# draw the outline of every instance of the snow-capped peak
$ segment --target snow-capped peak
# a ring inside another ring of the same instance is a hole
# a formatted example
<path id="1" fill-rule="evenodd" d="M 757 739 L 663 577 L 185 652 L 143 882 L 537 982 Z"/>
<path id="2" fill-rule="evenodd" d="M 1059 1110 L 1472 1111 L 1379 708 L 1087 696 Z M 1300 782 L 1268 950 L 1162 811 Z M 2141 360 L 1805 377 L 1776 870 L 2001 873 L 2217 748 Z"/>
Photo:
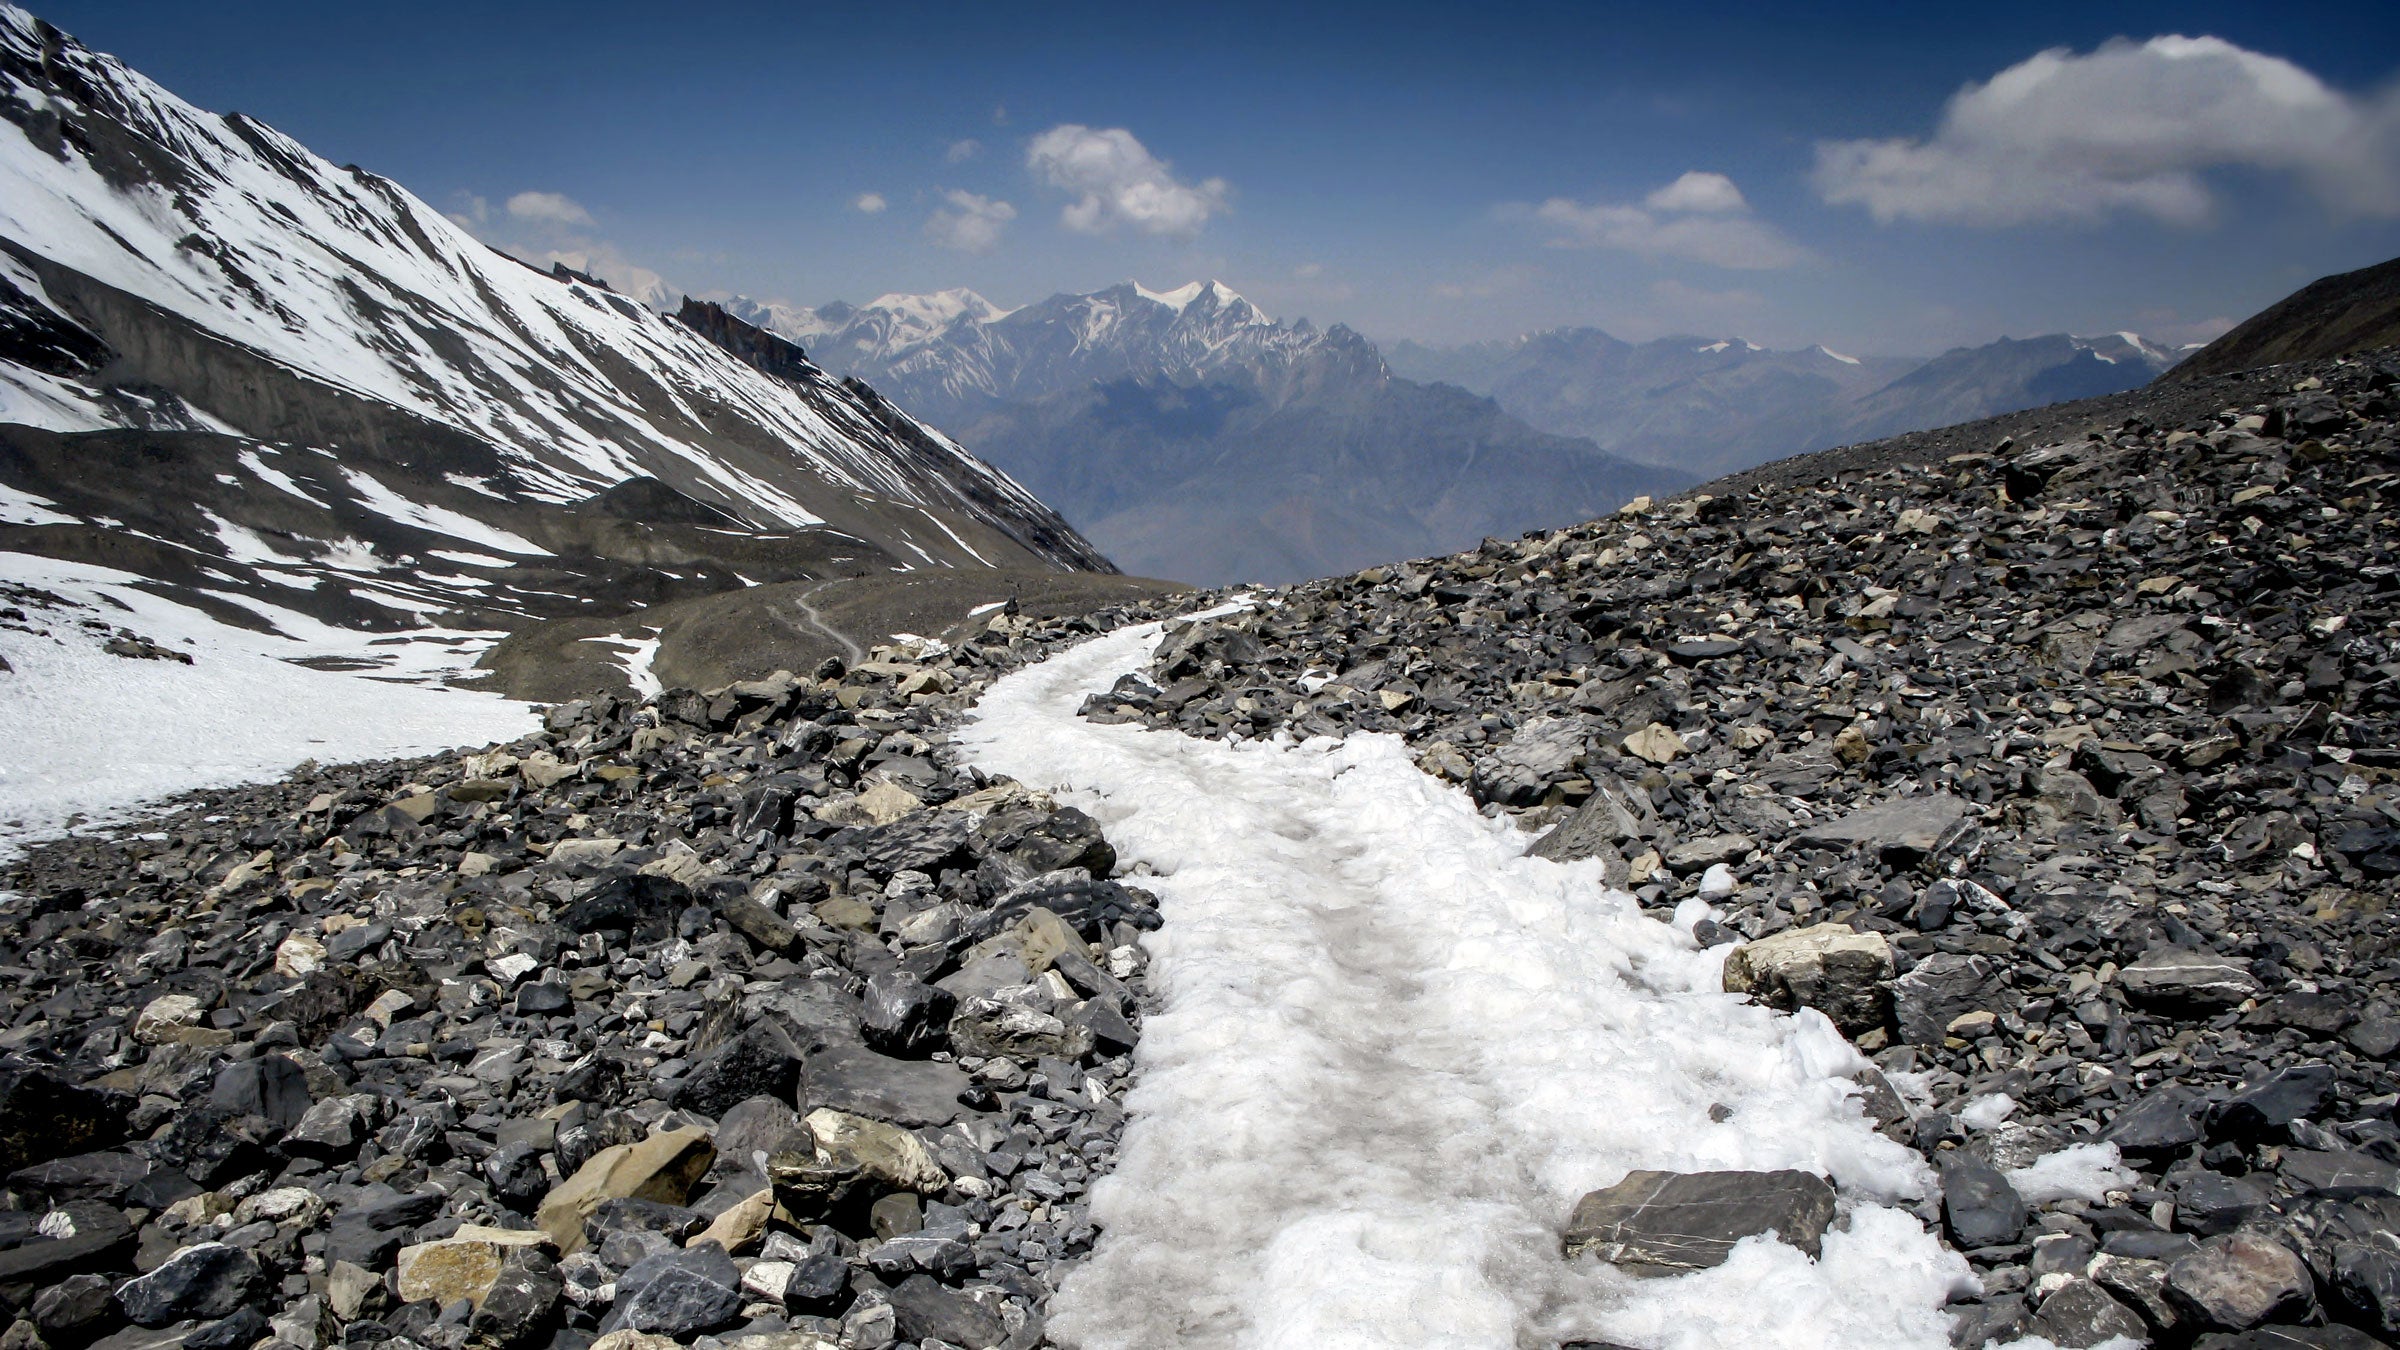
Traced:
<path id="1" fill-rule="evenodd" d="M 1854 366 L 1862 364 L 1859 358 L 1836 352 L 1820 344 L 1813 346 L 1812 350 L 1835 361 Z"/>
<path id="2" fill-rule="evenodd" d="M 892 293 L 880 296 L 861 308 L 891 313 L 911 326 L 932 330 L 945 329 L 965 318 L 982 324 L 994 321 L 1014 311 L 1001 308 L 971 289 L 958 287 L 927 294 Z"/>
<path id="3" fill-rule="evenodd" d="M 1247 323 L 1273 323 L 1271 319 L 1245 298 L 1218 280 L 1194 281 L 1168 291 L 1153 291 L 1136 282 L 1129 283 L 1136 294 L 1142 298 L 1164 306 L 1181 314 L 1203 299 L 1208 303 L 1204 307 L 1220 314 L 1232 315 Z"/>

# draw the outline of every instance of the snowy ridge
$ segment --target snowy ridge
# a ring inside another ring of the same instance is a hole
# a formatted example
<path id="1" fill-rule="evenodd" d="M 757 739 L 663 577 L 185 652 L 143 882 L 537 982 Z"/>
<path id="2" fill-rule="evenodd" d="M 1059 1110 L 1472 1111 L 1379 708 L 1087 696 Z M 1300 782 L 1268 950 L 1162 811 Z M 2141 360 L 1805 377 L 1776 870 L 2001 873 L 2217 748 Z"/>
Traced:
<path id="1" fill-rule="evenodd" d="M 0 238 L 18 258 L 6 266 L 12 289 L 65 320 L 35 274 L 64 268 L 146 302 L 336 390 L 387 404 L 502 447 L 512 464 L 515 491 L 535 500 L 569 502 L 632 476 L 655 476 L 763 527 L 801 528 L 826 518 L 813 499 L 827 492 L 871 494 L 987 514 L 973 499 L 989 493 L 1026 512 L 1042 509 L 1021 488 L 921 426 L 940 472 L 913 469 L 871 410 L 823 373 L 799 385 L 765 377 L 686 327 L 592 283 L 542 274 L 499 255 L 398 185 L 361 170 L 338 168 L 255 120 L 204 113 L 111 58 L 85 50 L 19 9 L 0 8 Z M 12 371 L 0 391 L 8 418 L 66 431 L 208 418 L 209 408 L 149 418 L 35 373 Z M 746 429 L 735 452 L 717 432 L 730 424 Z M 942 483 L 944 476 L 980 482 L 973 494 Z"/>

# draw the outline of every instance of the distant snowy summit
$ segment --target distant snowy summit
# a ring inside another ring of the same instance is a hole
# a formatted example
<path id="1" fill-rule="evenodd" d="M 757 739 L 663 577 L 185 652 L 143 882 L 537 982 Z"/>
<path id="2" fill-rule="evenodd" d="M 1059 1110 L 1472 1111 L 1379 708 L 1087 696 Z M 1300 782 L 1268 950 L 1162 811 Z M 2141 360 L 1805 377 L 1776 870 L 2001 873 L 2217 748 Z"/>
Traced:
<path id="1" fill-rule="evenodd" d="M 1365 375 L 1384 373 L 1372 344 L 1344 326 L 1321 331 L 1305 320 L 1282 324 L 1220 281 L 1206 280 L 1157 291 L 1132 281 L 1087 294 L 1060 294 L 1017 309 L 1003 309 L 971 290 L 953 289 L 926 295 L 885 295 L 862 306 L 836 302 L 813 309 L 737 298 L 726 303 L 728 311 L 801 344 L 825 367 L 863 377 L 935 423 L 955 430 L 995 404 L 1028 402 L 1095 381 L 1157 377 L 1192 383 L 1231 373 L 1268 381 L 1280 380 L 1296 363 L 1332 360 Z"/>

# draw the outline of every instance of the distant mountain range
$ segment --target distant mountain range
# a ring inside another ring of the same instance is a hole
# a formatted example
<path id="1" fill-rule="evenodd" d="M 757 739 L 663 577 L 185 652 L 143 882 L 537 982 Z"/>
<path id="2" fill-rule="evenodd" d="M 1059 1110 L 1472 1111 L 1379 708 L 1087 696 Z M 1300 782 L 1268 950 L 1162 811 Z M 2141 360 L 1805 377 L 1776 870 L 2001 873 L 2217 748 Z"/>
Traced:
<path id="1" fill-rule="evenodd" d="M 1446 348 L 1399 342 L 1386 353 L 1394 370 L 1418 379 L 1444 379 L 1493 397 L 1506 409 L 1544 431 L 1589 438 L 1607 452 L 1641 463 L 1685 468 L 1713 477 L 1793 454 L 2141 386 L 2172 365 L 2179 354 L 2127 332 L 2092 338 L 2052 335 L 1953 350 L 1933 359 L 1846 355 L 1821 346 L 1774 351 L 1738 338 L 1671 337 L 1634 345 L 1592 328 L 1569 328 L 1498 342 Z"/>
<path id="2" fill-rule="evenodd" d="M 545 618 L 627 615 L 646 606 L 773 583 L 916 570 L 1110 571 L 1108 561 L 1028 491 L 864 385 L 826 373 L 791 344 L 706 304 L 663 317 L 579 273 L 537 271 L 493 250 L 390 180 L 326 160 L 254 119 L 208 113 L 21 10 L 0 5 L 0 560 L 0 575 L 118 576 L 252 632 L 296 638 L 320 625 L 352 630 L 515 629 Z"/>
<path id="3" fill-rule="evenodd" d="M 2130 333 L 2006 339 L 1933 357 L 1852 356 L 1820 346 L 1774 351 L 1738 338 L 1678 337 L 1631 344 L 1592 327 L 1463 346 L 1376 345 L 1347 327 L 1277 322 L 1220 281 L 1154 291 L 1132 283 L 1007 310 L 966 289 L 806 308 L 733 299 L 729 312 L 802 344 L 827 368 L 864 378 L 1018 477 L 1130 570 L 1191 581 L 1286 580 L 1470 544 L 1484 534 L 1510 534 L 1800 452 L 2137 387 L 2171 366 L 2179 354 Z"/>
<path id="4" fill-rule="evenodd" d="M 1452 385 L 1396 377 L 1371 342 L 1347 327 L 1277 322 L 1219 282 L 1155 292 L 1130 283 L 1085 295 L 1061 295 L 1009 312 L 966 290 L 806 309 L 732 300 L 727 311 L 805 345 L 819 363 L 866 379 L 1022 481 L 1130 572 L 1202 583 L 1294 580 L 1470 546 L 1480 539 L 1590 517 L 1640 494 L 1670 491 L 1694 480 L 1686 472 L 1628 463 L 1583 439 L 1540 432 L 1489 399 Z"/>

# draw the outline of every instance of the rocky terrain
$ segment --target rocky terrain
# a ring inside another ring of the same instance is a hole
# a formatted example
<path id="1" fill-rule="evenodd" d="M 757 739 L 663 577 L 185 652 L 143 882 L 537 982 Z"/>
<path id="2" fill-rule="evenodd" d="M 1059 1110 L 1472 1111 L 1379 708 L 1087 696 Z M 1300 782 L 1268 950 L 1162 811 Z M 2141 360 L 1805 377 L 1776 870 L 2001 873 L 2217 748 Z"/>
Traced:
<path id="1" fill-rule="evenodd" d="M 2400 482 L 2400 351 L 2195 385 L 2070 439 L 1868 447 L 1802 461 L 1586 525 L 1290 588 L 1248 614 L 1189 624 L 1086 714 L 1226 739 L 1386 732 L 1406 738 L 1419 765 L 1538 832 L 1537 855 L 1601 860 L 1609 878 L 1727 952 L 1726 988 L 1831 1018 L 1876 1065 L 1860 1075 L 1863 1105 L 1940 1169 L 1940 1193 L 1921 1209 L 1972 1262 L 1983 1291 L 1954 1305 L 1959 1346 L 2036 1334 L 2057 1345 L 2374 1346 L 2400 1331 L 2399 933 L 2388 906 L 2400 864 L 2400 616 L 2393 487 Z M 1676 1270 L 1723 1260 L 1722 1243 L 1772 1227 L 1805 1247 L 1834 1211 L 1807 1174 L 1637 1175 L 1579 1207 L 1567 1240 L 1619 1264 Z M 2066 1158 L 2106 1163 L 2118 1158 L 2074 1183 Z"/>
<path id="2" fill-rule="evenodd" d="M 747 1345 L 761 1348 L 1038 1345 L 1049 1290 L 1095 1237 L 1081 1197 L 1112 1156 L 1146 991 L 1141 932 L 1159 921 L 1145 892 L 1109 879 L 1116 857 L 1093 820 L 1021 785 L 964 771 L 946 749 L 948 716 L 995 676 L 1129 615 L 1037 620 L 996 607 L 953 644 L 917 643 L 704 694 L 674 688 L 641 705 L 608 697 L 553 706 L 540 734 L 480 753 L 298 773 L 281 784 L 201 796 L 139 835 L 45 845 L 0 878 L 0 959 L 10 974 L 0 1085 L 0 1293 L 11 1347 L 448 1347 Z"/>

